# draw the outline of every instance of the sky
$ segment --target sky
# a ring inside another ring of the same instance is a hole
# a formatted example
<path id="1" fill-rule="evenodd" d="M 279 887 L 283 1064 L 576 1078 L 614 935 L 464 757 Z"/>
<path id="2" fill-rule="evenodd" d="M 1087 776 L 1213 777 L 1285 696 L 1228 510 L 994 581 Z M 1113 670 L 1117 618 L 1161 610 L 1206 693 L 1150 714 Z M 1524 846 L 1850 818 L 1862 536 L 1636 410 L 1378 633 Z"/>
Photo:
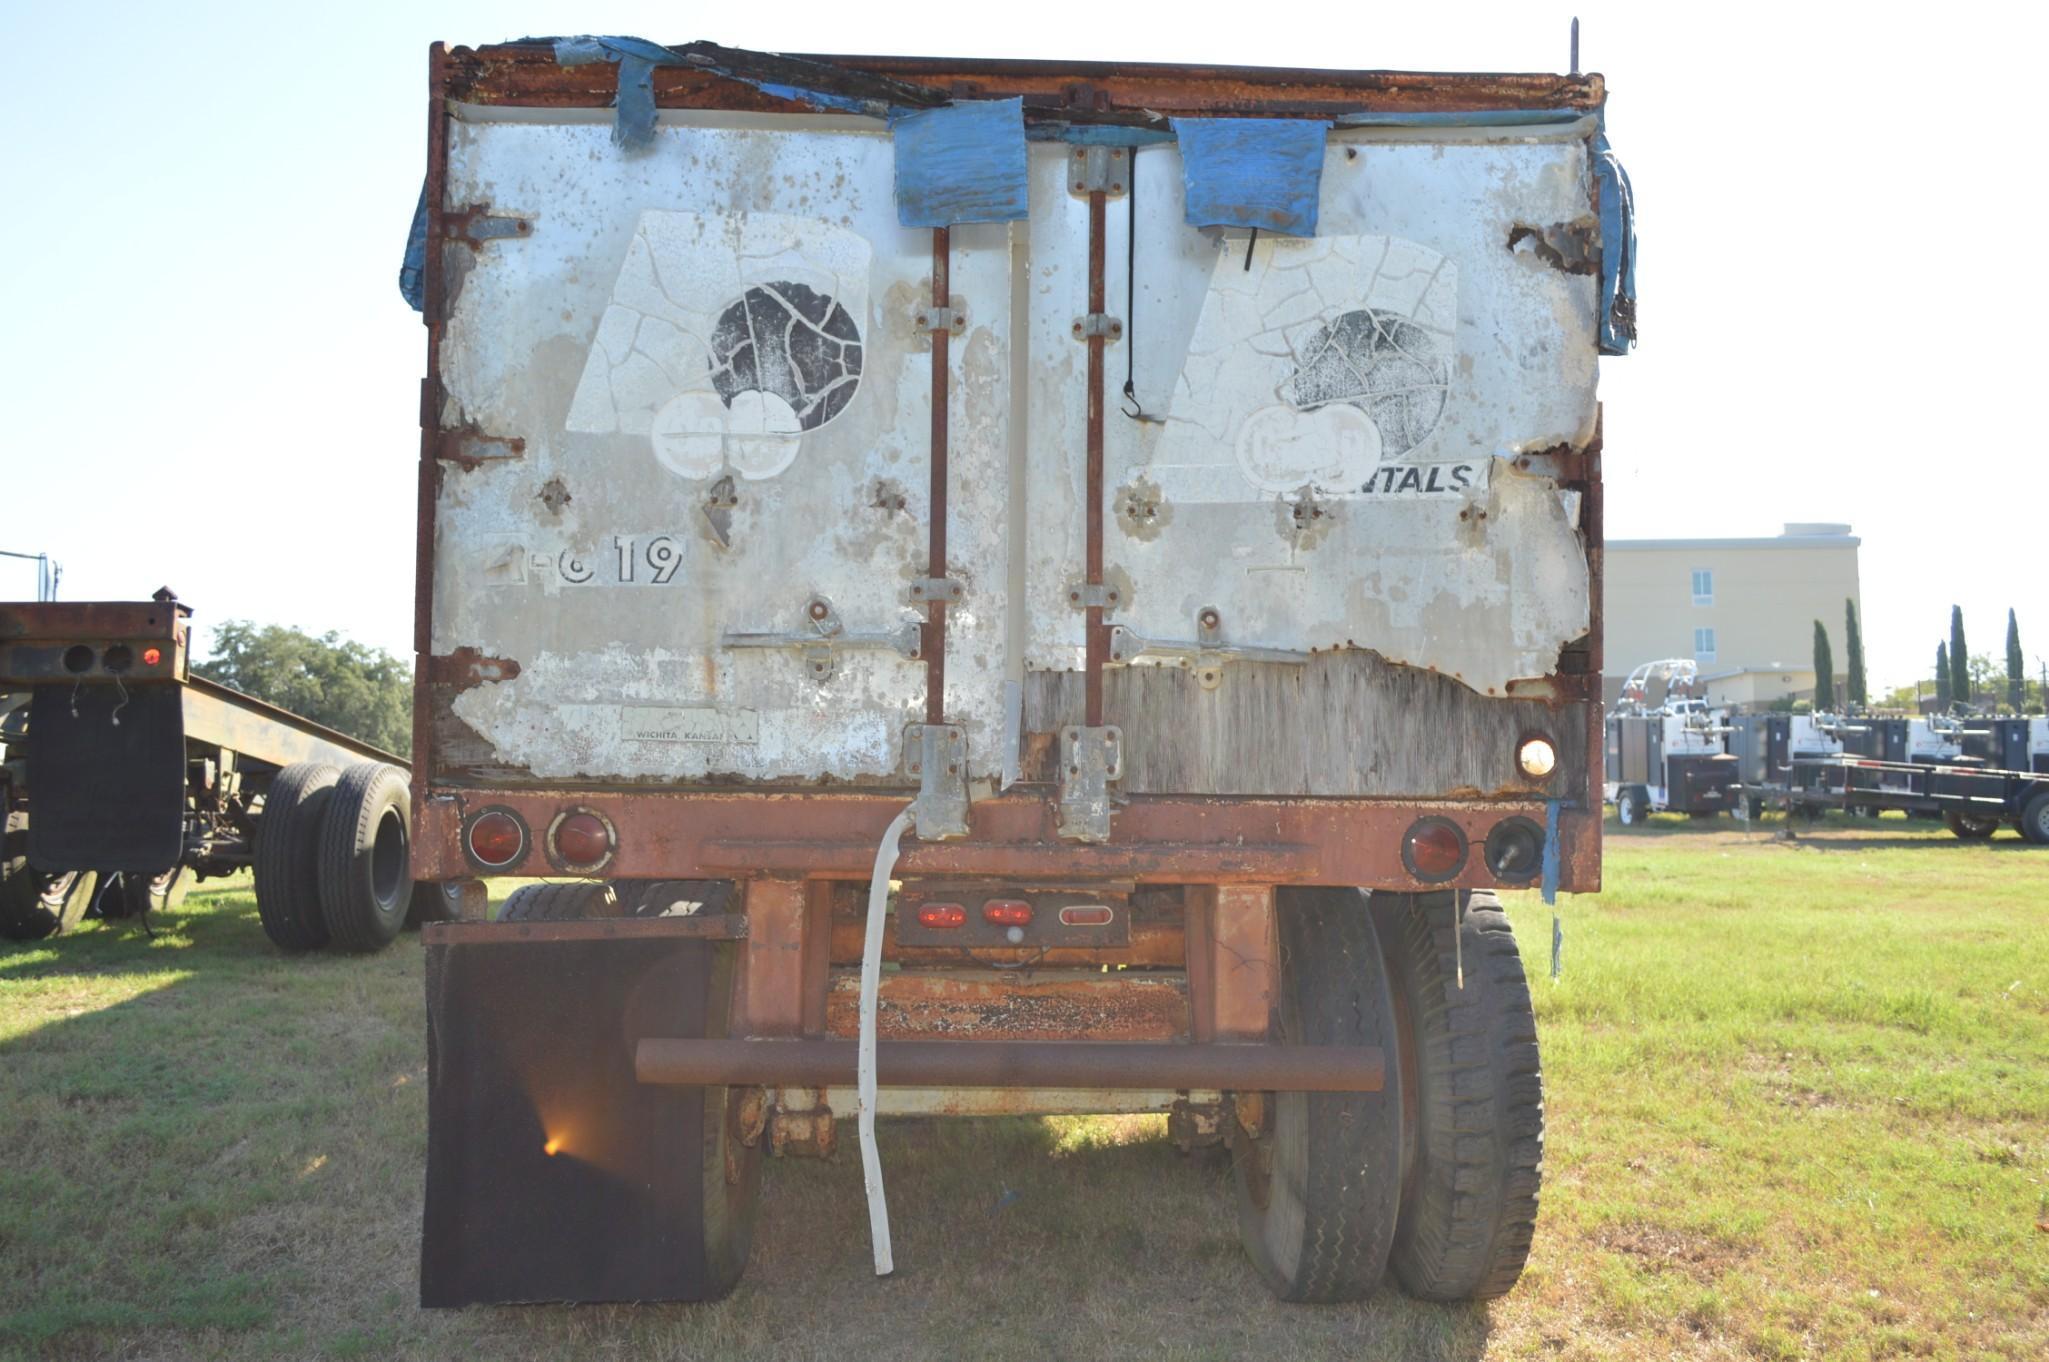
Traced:
<path id="1" fill-rule="evenodd" d="M 1963 606 L 1974 651 L 2002 654 L 2006 609 L 2016 608 L 2032 675 L 2049 652 L 2049 593 L 2043 586 L 2044 437 L 2020 399 L 2039 390 L 2044 298 L 2033 87 L 2048 20 L 2028 6 L 1918 8 L 1914 22 L 1856 20 L 1894 7 L 1510 5 L 1324 6 L 810 4 L 723 8 L 625 3 L 360 3 L 341 10 L 202 3 L 94 5 L 90 34 L 64 6 L 6 5 L 0 35 L 16 58 L 1 89 L 0 257 L 11 261 L 0 328 L 0 549 L 48 553 L 63 565 L 63 599 L 135 599 L 170 584 L 208 626 L 232 617 L 341 633 L 410 655 L 418 394 L 425 334 L 394 280 L 424 165 L 426 47 L 576 30 L 779 50 L 1441 70 L 1564 70 L 1571 15 L 1583 17 L 1582 65 L 1609 78 L 1609 135 L 1632 174 L 1638 208 L 1640 349 L 1602 365 L 1609 537 L 1772 535 L 1787 521 L 1849 521 L 1861 539 L 1861 591 L 1874 689 L 1928 675 L 1953 602 Z M 33 596 L 35 566 L 0 558 L 0 599 Z"/>

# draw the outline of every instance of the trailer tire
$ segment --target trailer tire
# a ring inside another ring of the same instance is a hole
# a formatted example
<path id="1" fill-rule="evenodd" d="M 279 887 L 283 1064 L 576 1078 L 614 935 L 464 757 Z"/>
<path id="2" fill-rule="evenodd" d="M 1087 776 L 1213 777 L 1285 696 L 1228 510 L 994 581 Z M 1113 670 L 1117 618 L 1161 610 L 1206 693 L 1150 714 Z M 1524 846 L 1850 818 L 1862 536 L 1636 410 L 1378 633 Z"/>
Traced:
<path id="1" fill-rule="evenodd" d="M 175 912 L 183 903 L 193 878 L 193 871 L 181 865 L 154 876 L 125 872 L 120 875 L 118 896 L 110 891 L 100 901 L 100 914 L 103 919 L 138 917 L 151 912 Z"/>
<path id="2" fill-rule="evenodd" d="M 367 953 L 386 948 L 402 931 L 413 889 L 409 850 L 409 793 L 403 773 L 383 763 L 363 762 L 350 767 L 336 784 L 320 825 L 318 868 L 319 905 L 333 945 L 352 952 Z"/>
<path id="3" fill-rule="evenodd" d="M 1645 822 L 1649 813 L 1649 801 L 1647 793 L 1641 787 L 1631 786 L 1620 791 L 1617 797 L 1617 815 L 1620 825 L 1626 827 L 1639 826 Z"/>
<path id="4" fill-rule="evenodd" d="M 1488 1299 L 1508 1293 L 1523 1271 L 1534 1233 L 1542 1174 L 1544 1111 L 1540 1057 L 1530 990 L 1510 924 L 1492 891 L 1471 891 L 1462 921 L 1454 926 L 1452 894 L 1374 896 L 1376 916 L 1410 1030 L 1404 1049 L 1414 1088 L 1414 1143 L 1404 1164 L 1405 1190 L 1391 1256 L 1396 1276 L 1412 1295 L 1439 1302 Z"/>
<path id="5" fill-rule="evenodd" d="M 2025 801 L 2018 823 L 2019 832 L 2029 842 L 2038 845 L 2049 845 L 2049 789 L 2039 790 Z"/>
<path id="6" fill-rule="evenodd" d="M 1960 840 L 1975 841 L 1990 839 L 1998 829 L 1999 821 L 1996 817 L 1975 816 L 1954 811 L 1945 811 L 1942 815 L 1942 820 L 1951 833 Z"/>
<path id="7" fill-rule="evenodd" d="M 1240 1128 L 1233 1141 L 1233 1164 L 1241 1239 L 1260 1274 L 1283 1301 L 1328 1303 L 1360 1300 L 1375 1290 L 1385 1276 L 1402 1191 L 1402 1093 L 1395 1000 L 1367 896 L 1346 888 L 1281 889 L 1277 912 L 1280 955 L 1279 1037 L 1290 1044 L 1378 1046 L 1386 1056 L 1387 1076 L 1381 1093 L 1266 1093 L 1263 1128 L 1255 1141 Z"/>
<path id="8" fill-rule="evenodd" d="M 323 819 L 340 774 L 333 765 L 307 761 L 285 767 L 271 781 L 258 823 L 254 861 L 254 886 L 260 921 L 267 938 L 282 951 L 300 954 L 326 945 L 330 935 L 319 902 L 318 851 Z"/>
<path id="9" fill-rule="evenodd" d="M 621 916 L 609 885 L 600 881 L 567 881 L 526 885 L 516 890 L 507 898 L 496 919 L 505 922 L 563 921 Z"/>
<path id="10" fill-rule="evenodd" d="M 11 846 L 5 860 L 8 868 L 0 882 L 0 938 L 16 941 L 35 941 L 72 931 L 86 917 L 100 883 L 95 872 L 65 872 L 53 875 L 35 871 L 25 863 L 25 832 L 20 837 L 24 849 L 18 857 Z"/>

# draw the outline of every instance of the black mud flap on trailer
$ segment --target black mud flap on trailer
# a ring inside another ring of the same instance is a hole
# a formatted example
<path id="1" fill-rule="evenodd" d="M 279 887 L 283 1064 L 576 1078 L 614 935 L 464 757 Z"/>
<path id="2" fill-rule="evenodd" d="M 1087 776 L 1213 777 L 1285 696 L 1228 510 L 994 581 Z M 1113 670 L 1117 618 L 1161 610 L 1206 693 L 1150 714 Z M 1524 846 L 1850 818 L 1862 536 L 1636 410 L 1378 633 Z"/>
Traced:
<path id="1" fill-rule="evenodd" d="M 179 862 L 183 849 L 186 761 L 181 687 L 149 682 L 131 686 L 99 683 L 39 684 L 31 697 L 27 741 L 30 809 L 27 858 L 36 869 L 53 873 L 77 870 L 158 874 Z"/>
<path id="2" fill-rule="evenodd" d="M 706 1156 L 705 1089 L 640 1085 L 634 1077 L 634 1044 L 646 1036 L 723 1034 L 724 1007 L 709 1004 L 730 970 L 718 943 L 680 939 L 520 940 L 513 928 L 494 924 L 427 928 L 429 1144 L 421 1266 L 421 1305 L 451 1307 L 478 1303 L 688 1301 L 720 1296 L 731 1285 L 709 1267 L 704 1242 Z"/>

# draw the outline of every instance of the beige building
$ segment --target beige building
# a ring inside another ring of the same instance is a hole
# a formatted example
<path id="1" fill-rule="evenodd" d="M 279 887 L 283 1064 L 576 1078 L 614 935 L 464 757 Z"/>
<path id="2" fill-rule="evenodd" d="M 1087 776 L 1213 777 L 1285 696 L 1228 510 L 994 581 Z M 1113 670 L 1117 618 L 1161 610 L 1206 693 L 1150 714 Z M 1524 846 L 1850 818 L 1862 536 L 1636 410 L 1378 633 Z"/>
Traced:
<path id="1" fill-rule="evenodd" d="M 1845 524 L 1791 523 L 1775 538 L 1608 540 L 1603 581 L 1605 694 L 1612 704 L 1628 671 L 1640 663 L 1667 658 L 1695 658 L 1712 702 L 1755 707 L 1786 696 L 1809 697 L 1814 690 L 1813 622 L 1819 618 L 1827 628 L 1840 688 L 1847 670 L 1844 600 L 1858 601 L 1860 626 L 1863 622 L 1857 563 L 1859 541 Z"/>

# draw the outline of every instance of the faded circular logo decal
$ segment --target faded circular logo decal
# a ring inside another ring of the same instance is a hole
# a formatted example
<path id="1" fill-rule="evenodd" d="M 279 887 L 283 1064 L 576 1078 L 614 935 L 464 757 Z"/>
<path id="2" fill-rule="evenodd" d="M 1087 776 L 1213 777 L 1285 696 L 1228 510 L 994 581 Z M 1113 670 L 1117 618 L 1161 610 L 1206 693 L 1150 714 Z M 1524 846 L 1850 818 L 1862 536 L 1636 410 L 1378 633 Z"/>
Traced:
<path id="1" fill-rule="evenodd" d="M 1264 492 L 1290 493 L 1309 485 L 1357 487 L 1365 484 L 1380 464 L 1383 448 L 1381 432 L 1358 407 L 1338 403 L 1307 412 L 1278 403 L 1253 412 L 1241 426 L 1237 441 L 1237 456 L 1244 475 Z"/>
<path id="2" fill-rule="evenodd" d="M 1281 387 L 1281 398 L 1304 411 L 1345 403 L 1368 414 L 1376 428 L 1385 458 L 1399 458 L 1422 443 L 1435 428 L 1444 411 L 1449 383 L 1448 365 L 1434 333 L 1391 312 L 1369 307 L 1344 313 L 1317 331 L 1303 348 L 1295 375 Z"/>

